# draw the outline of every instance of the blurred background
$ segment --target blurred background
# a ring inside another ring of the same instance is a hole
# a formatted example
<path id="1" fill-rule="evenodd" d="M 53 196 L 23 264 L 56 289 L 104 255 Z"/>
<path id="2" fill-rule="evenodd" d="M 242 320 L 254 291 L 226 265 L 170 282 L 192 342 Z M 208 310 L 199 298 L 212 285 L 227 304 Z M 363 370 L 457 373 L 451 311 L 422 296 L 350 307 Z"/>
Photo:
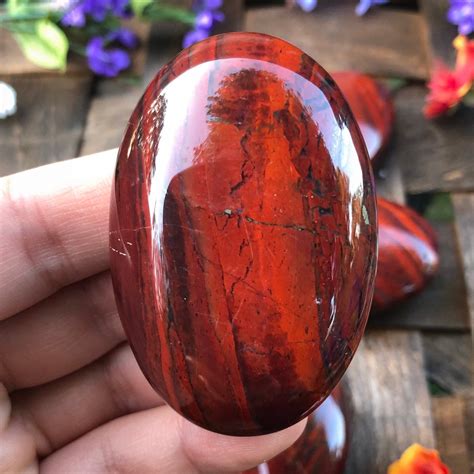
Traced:
<path id="1" fill-rule="evenodd" d="M 449 0 L 395 0 L 388 2 L 368 2 L 367 11 L 355 11 L 357 0 L 324 0 L 287 5 L 280 1 L 226 0 L 222 2 L 168 2 L 168 11 L 154 9 L 158 3 L 125 2 L 127 9 L 114 11 L 107 26 L 100 19 L 100 11 L 87 11 L 103 26 L 82 36 L 80 12 L 65 20 L 71 2 L 45 2 L 54 13 L 21 9 L 22 2 L 0 1 L 0 135 L 0 177 L 55 161 L 117 147 L 131 112 L 151 78 L 186 45 L 209 34 L 240 30 L 270 33 L 296 44 L 331 73 L 352 70 L 372 76 L 389 92 L 394 109 L 393 129 L 376 167 L 377 194 L 412 208 L 429 220 L 438 237 L 440 260 L 439 271 L 420 294 L 370 317 L 368 330 L 343 382 L 348 389 L 353 418 L 350 424 L 351 442 L 346 472 L 363 474 L 380 473 L 411 444 L 417 442 L 437 449 L 454 474 L 474 473 L 474 398 L 472 392 L 472 348 L 471 329 L 474 317 L 474 109 L 469 106 L 468 94 L 447 105 L 442 117 L 434 119 L 426 111 L 427 85 L 439 59 L 449 68 L 455 68 L 456 50 L 452 44 L 462 26 L 447 20 Z M 107 64 L 98 62 L 97 50 L 110 52 L 115 46 L 126 53 L 109 57 Z M 123 26 L 134 35 L 122 38 L 106 36 Z M 54 24 L 36 24 L 34 32 L 28 28 L 39 18 Z M 27 58 L 36 54 L 41 60 L 44 69 Z M 109 38 L 103 43 L 93 38 Z"/>

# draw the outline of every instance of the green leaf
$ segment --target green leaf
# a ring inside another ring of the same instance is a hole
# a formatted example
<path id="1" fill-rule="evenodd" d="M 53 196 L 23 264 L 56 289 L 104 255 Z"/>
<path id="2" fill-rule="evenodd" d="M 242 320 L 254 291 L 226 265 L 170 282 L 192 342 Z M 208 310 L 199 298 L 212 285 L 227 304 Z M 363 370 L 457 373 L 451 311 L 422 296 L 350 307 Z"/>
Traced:
<path id="1" fill-rule="evenodd" d="M 452 221 L 454 218 L 454 211 L 450 195 L 449 193 L 444 193 L 441 192 L 433 194 L 428 205 L 423 213 L 424 217 L 429 220 L 438 221 Z"/>
<path id="2" fill-rule="evenodd" d="M 471 107 L 474 107 L 474 90 L 472 90 L 464 96 L 463 101 L 464 104 Z"/>
<path id="3" fill-rule="evenodd" d="M 152 1 L 142 10 L 142 18 L 149 21 L 174 21 L 181 22 L 185 24 L 194 25 L 196 14 L 193 12 L 182 8 L 164 4 L 158 2 Z M 141 0 L 146 1 L 148 0 Z"/>
<path id="4" fill-rule="evenodd" d="M 153 2 L 153 0 L 131 0 L 131 7 L 133 12 L 136 16 L 140 18 L 143 14 L 145 8 Z"/>
<path id="5" fill-rule="evenodd" d="M 6 5 L 7 12 L 11 15 L 15 15 L 19 13 L 23 13 L 27 10 L 28 6 L 28 0 L 7 0 Z"/>
<path id="6" fill-rule="evenodd" d="M 30 61 L 39 66 L 48 69 L 58 69 L 64 71 L 66 67 L 67 54 L 69 47 L 69 43 L 67 38 L 63 31 L 55 24 L 48 20 L 40 20 L 31 25 L 31 21 L 28 29 L 31 31 L 19 32 L 15 33 L 15 37 L 25 55 Z"/>

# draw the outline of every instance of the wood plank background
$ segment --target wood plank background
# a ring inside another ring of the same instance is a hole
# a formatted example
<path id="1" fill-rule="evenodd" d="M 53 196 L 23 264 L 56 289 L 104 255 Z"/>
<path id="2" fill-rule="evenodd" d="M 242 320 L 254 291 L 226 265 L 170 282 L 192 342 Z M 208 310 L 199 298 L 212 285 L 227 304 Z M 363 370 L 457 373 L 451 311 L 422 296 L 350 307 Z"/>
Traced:
<path id="1" fill-rule="evenodd" d="M 242 0 L 225 0 L 227 18 L 220 31 L 243 29 L 274 34 L 295 43 L 321 63 L 329 71 L 355 69 L 387 79 L 403 79 L 407 84 L 394 93 L 396 120 L 394 136 L 377 179 L 378 193 L 400 203 L 432 198 L 441 192 L 448 193 L 453 208 L 450 217 L 431 220 L 439 236 L 441 252 L 441 271 L 423 293 L 387 313 L 371 318 L 366 335 L 345 377 L 351 396 L 354 418 L 350 453 L 346 472 L 352 474 L 384 474 L 388 465 L 413 441 L 438 448 L 454 474 L 474 473 L 474 396 L 472 392 L 472 329 L 474 321 L 474 110 L 465 109 L 450 117 L 436 121 L 425 121 L 421 112 L 426 92 L 424 83 L 436 57 L 452 64 L 454 58 L 451 43 L 457 31 L 444 20 L 448 0 L 392 0 L 391 6 L 373 9 L 363 19 L 353 15 L 354 2 L 322 0 L 314 13 L 308 14 L 268 1 L 255 7 L 249 2 L 245 8 Z M 126 122 L 145 86 L 161 66 L 180 50 L 183 28 L 155 24 L 136 67 L 142 74 L 139 80 L 121 79 L 105 81 L 94 80 L 79 64 L 73 64 L 66 75 L 46 74 L 25 62 L 14 48 L 1 58 L 0 79 L 11 83 L 19 93 L 18 114 L 0 123 L 0 176 L 46 163 L 119 146 Z M 12 41 L 0 32 L 0 55 Z"/>

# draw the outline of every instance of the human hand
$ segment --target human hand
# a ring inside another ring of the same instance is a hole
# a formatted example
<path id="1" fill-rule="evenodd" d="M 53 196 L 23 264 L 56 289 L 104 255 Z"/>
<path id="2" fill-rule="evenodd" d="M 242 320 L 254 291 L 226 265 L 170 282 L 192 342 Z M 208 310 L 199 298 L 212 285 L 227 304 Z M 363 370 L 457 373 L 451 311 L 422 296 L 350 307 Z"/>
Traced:
<path id="1" fill-rule="evenodd" d="M 93 472 L 173 473 L 230 472 L 242 471 L 274 456 L 294 442 L 304 429 L 305 421 L 275 434 L 249 438 L 224 436 L 206 431 L 185 420 L 164 403 L 149 385 L 139 369 L 128 345 L 116 310 L 108 267 L 108 208 L 116 151 L 112 151 L 46 166 L 0 179 L 1 266 L 0 275 L 0 472 L 88 473 Z"/>

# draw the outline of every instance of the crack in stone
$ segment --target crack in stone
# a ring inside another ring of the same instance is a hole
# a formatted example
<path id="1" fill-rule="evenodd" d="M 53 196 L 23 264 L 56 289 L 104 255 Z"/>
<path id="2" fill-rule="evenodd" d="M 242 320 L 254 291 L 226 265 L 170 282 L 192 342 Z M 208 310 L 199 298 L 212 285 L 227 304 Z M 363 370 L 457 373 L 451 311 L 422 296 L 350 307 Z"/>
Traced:
<path id="1" fill-rule="evenodd" d="M 308 227 L 296 224 L 281 224 L 270 222 L 260 221 L 256 220 L 249 216 L 244 216 L 245 220 L 250 223 L 267 226 L 275 227 L 279 227 L 287 229 L 291 229 L 299 231 L 303 231 L 311 233 L 312 235 L 316 235 L 316 230 L 308 228 Z"/>

